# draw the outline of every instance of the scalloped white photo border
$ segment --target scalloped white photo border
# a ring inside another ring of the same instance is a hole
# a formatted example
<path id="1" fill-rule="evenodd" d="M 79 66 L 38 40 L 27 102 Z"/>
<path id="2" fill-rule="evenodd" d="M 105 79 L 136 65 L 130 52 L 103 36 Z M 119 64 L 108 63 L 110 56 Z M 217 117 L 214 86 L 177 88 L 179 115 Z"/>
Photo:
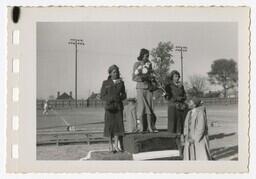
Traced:
<path id="1" fill-rule="evenodd" d="M 249 151 L 249 48 L 250 9 L 247 7 L 22 7 L 21 10 L 22 15 L 18 24 L 14 24 L 11 20 L 11 7 L 8 8 L 7 49 L 7 146 L 6 166 L 8 172 L 60 172 L 64 173 L 85 172 L 159 172 L 185 173 L 190 172 L 196 173 L 198 172 L 217 173 L 236 173 L 248 171 Z M 227 21 L 238 22 L 238 31 L 239 59 L 238 63 L 239 79 L 239 118 L 238 122 L 239 129 L 238 133 L 239 141 L 239 146 L 238 161 L 210 161 L 206 162 L 162 161 L 94 161 L 87 162 L 83 161 L 68 161 L 68 166 L 66 161 L 37 161 L 36 158 L 36 56 L 36 22 L 40 21 L 128 21 L 194 21 Z"/>

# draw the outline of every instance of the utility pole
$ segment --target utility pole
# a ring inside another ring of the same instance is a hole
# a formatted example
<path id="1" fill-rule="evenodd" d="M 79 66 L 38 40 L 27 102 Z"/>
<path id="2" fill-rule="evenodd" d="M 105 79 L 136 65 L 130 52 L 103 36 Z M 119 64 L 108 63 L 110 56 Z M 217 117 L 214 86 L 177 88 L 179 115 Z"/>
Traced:
<path id="1" fill-rule="evenodd" d="M 176 51 L 180 52 L 181 56 L 180 55 L 181 61 L 181 81 L 183 85 L 183 52 L 187 52 L 187 47 L 185 46 L 176 46 L 175 52 Z"/>
<path id="2" fill-rule="evenodd" d="M 85 45 L 83 40 L 81 39 L 70 39 L 68 43 L 68 44 L 73 45 L 75 45 L 75 101 L 76 107 L 78 107 L 77 98 L 77 46 L 80 45 Z"/>

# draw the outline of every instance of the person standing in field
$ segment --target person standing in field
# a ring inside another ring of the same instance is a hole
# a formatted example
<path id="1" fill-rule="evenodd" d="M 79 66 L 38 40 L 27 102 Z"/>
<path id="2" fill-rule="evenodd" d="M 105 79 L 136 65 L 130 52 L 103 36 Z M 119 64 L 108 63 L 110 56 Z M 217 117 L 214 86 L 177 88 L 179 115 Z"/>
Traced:
<path id="1" fill-rule="evenodd" d="M 142 132 L 144 131 L 144 116 L 146 116 L 147 125 L 148 127 L 148 131 L 151 132 L 157 131 L 155 128 L 155 122 L 153 118 L 154 113 L 153 110 L 153 92 L 149 90 L 150 84 L 150 82 L 148 78 L 151 72 L 153 71 L 151 62 L 149 60 L 149 52 L 148 50 L 143 48 L 140 51 L 139 57 L 137 59 L 138 61 L 134 63 L 133 70 L 132 79 L 137 82 L 136 86 L 137 94 L 137 110 L 138 118 L 140 121 L 140 127 L 139 131 Z"/>
<path id="2" fill-rule="evenodd" d="M 170 75 L 170 81 L 165 87 L 166 94 L 164 94 L 165 97 L 168 101 L 168 131 L 172 133 L 175 133 L 182 134 L 183 132 L 184 121 L 186 116 L 187 110 L 187 106 L 185 102 L 186 98 L 186 93 L 183 84 L 179 81 L 180 77 L 180 73 L 178 71 L 174 70 L 173 70 Z"/>
<path id="3" fill-rule="evenodd" d="M 203 106 L 200 99 L 195 97 L 193 97 L 189 102 L 189 106 L 191 109 L 187 114 L 185 121 L 184 128 L 184 136 L 185 140 L 184 144 L 183 159 L 186 160 L 211 160 L 211 157 L 209 147 L 208 130 L 207 119 L 206 110 L 205 106 Z"/>
<path id="4" fill-rule="evenodd" d="M 48 102 L 49 101 L 45 100 L 43 108 L 43 115 L 47 115 L 48 113 Z"/>
<path id="5" fill-rule="evenodd" d="M 126 127 L 125 127 L 127 132 L 131 133 L 132 132 L 137 132 L 137 116 L 136 103 L 136 99 L 132 98 L 127 99 L 128 103 L 124 108 L 124 118 L 126 122 Z"/>
<path id="6" fill-rule="evenodd" d="M 107 80 L 103 81 L 103 83 L 101 89 L 101 99 L 105 101 L 105 117 L 104 136 L 109 137 L 110 151 L 114 153 L 116 152 L 123 151 L 123 138 L 122 138 L 124 134 L 123 111 L 123 105 L 122 101 L 127 98 L 126 97 L 125 87 L 124 83 L 120 77 L 120 74 L 118 66 L 114 65 L 113 65 L 109 67 L 108 71 L 109 75 Z M 113 137 L 114 139 L 114 145 L 112 142 Z"/>

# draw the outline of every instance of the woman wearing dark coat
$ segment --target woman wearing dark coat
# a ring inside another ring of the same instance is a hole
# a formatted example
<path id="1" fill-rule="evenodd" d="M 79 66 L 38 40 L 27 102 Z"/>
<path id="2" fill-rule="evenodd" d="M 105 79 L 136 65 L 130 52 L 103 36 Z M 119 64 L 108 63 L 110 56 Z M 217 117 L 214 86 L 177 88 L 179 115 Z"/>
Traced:
<path id="1" fill-rule="evenodd" d="M 168 131 L 172 133 L 176 133 L 183 134 L 184 121 L 188 110 L 188 108 L 185 102 L 186 98 L 186 93 L 184 87 L 179 80 L 180 79 L 180 75 L 178 71 L 175 70 L 171 72 L 170 77 L 170 82 L 165 88 L 166 92 L 165 97 L 168 101 Z"/>
<path id="2" fill-rule="evenodd" d="M 123 112 L 123 105 L 122 101 L 127 98 L 126 97 L 125 86 L 123 81 L 122 81 L 120 77 L 119 68 L 115 65 L 111 65 L 108 70 L 109 76 L 107 80 L 103 81 L 102 87 L 101 90 L 101 97 L 105 102 L 105 117 L 104 136 L 109 137 L 110 150 L 113 152 L 120 151 L 122 151 L 122 137 L 124 134 Z M 114 136 L 114 144 L 113 146 L 112 139 Z M 120 147 L 118 144 L 120 141 Z"/>

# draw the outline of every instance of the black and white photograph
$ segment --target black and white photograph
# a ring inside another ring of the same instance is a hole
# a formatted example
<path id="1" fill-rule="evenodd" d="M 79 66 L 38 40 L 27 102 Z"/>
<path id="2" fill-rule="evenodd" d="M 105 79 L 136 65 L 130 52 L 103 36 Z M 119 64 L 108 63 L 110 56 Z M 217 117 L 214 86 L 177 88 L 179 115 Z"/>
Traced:
<path id="1" fill-rule="evenodd" d="M 8 33 L 14 36 L 9 45 L 9 57 L 14 60 L 8 64 L 12 70 L 9 85 L 13 93 L 8 96 L 17 103 L 10 103 L 9 112 L 13 122 L 8 124 L 9 128 L 15 128 L 15 120 L 19 120 L 19 130 L 17 134 L 9 132 L 9 147 L 19 152 L 20 158 L 16 162 L 8 158 L 8 168 L 15 171 L 72 172 L 172 172 L 176 173 L 193 172 L 243 172 L 248 170 L 249 140 L 249 9 L 245 7 L 234 8 L 230 7 L 128 7 L 46 7 L 28 8 L 24 7 L 19 10 L 24 14 L 18 27 L 20 31 L 15 31 L 15 25 L 10 23 L 8 27 Z M 19 70 L 17 70 L 17 59 L 19 64 Z M 13 141 L 18 145 L 13 147 Z M 19 72 L 19 77 L 14 76 Z"/>
<path id="2" fill-rule="evenodd" d="M 36 26 L 37 30 L 37 143 L 37 160 L 201 160 L 238 160 L 238 59 L 238 40 L 237 23 L 233 22 L 38 22 Z"/>

